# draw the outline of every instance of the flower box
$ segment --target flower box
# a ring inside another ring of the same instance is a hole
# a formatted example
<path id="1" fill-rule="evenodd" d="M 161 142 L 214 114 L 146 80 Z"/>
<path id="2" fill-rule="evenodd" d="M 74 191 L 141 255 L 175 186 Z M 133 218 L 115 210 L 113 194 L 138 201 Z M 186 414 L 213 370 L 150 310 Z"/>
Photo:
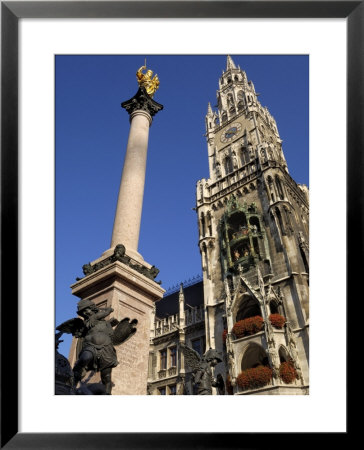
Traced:
<path id="1" fill-rule="evenodd" d="M 262 316 L 256 316 L 241 320 L 235 323 L 233 327 L 232 331 L 236 338 L 240 338 L 245 336 L 252 335 L 262 330 L 264 322 Z"/>
<path id="2" fill-rule="evenodd" d="M 269 319 L 272 325 L 276 328 L 282 329 L 286 321 L 286 318 L 283 316 L 279 314 L 271 314 L 269 317 Z"/>
<path id="3" fill-rule="evenodd" d="M 272 368 L 262 365 L 255 368 L 246 369 L 239 374 L 237 378 L 237 384 L 243 389 L 250 389 L 259 388 L 269 384 L 272 378 Z"/>
<path id="4" fill-rule="evenodd" d="M 293 364 L 293 362 L 289 361 L 288 362 L 284 362 L 280 364 L 279 373 L 280 377 L 284 383 L 289 384 L 293 383 L 295 380 L 299 378 L 296 370 Z"/>

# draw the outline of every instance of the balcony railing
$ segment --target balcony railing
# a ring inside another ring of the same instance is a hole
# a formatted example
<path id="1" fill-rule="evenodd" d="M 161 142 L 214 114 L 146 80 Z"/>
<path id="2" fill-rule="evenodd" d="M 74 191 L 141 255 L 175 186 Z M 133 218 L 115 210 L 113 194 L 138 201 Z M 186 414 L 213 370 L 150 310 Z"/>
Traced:
<path id="1" fill-rule="evenodd" d="M 168 370 L 168 376 L 173 376 L 177 374 L 177 368 L 175 367 L 170 367 Z"/>

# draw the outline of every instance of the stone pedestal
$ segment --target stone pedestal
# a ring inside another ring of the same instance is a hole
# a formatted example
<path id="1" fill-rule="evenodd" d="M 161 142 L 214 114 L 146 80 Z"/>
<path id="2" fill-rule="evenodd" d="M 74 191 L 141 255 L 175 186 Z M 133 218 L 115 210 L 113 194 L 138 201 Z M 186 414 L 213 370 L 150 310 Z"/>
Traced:
<path id="1" fill-rule="evenodd" d="M 149 342 L 152 314 L 154 303 L 162 298 L 164 291 L 159 284 L 125 264 L 117 261 L 106 266 L 78 281 L 71 286 L 72 293 L 81 299 L 90 299 L 99 307 L 111 307 L 115 310 L 107 319 L 114 317 L 120 320 L 126 317 L 138 320 L 137 331 L 134 336 L 116 348 L 119 365 L 111 371 L 113 384 L 112 395 L 147 395 L 147 389 Z M 76 359 L 77 339 L 73 340 L 70 355 L 70 360 L 72 367 Z"/>

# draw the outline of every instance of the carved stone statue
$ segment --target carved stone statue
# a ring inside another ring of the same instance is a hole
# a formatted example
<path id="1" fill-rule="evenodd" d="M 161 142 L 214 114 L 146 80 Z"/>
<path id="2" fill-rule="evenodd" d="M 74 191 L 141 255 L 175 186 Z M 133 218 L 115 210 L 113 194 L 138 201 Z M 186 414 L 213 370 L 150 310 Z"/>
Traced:
<path id="1" fill-rule="evenodd" d="M 192 370 L 194 379 L 194 385 L 197 386 L 197 391 L 198 395 L 212 395 L 212 387 L 217 387 L 220 391 L 225 387 L 221 385 L 221 381 L 219 382 L 213 378 L 211 368 L 215 366 L 222 361 L 220 354 L 214 349 L 210 349 L 201 357 L 196 351 L 181 343 L 181 348 L 185 358 L 185 361 Z"/>
<path id="2" fill-rule="evenodd" d="M 146 70 L 146 65 L 144 65 L 139 68 L 136 74 L 139 86 L 143 86 L 150 97 L 153 97 L 154 94 L 159 87 L 160 82 L 157 73 L 152 79 L 153 71 L 149 69 L 144 74 L 142 70 Z"/>
<path id="3" fill-rule="evenodd" d="M 131 337 L 136 331 L 135 327 L 138 321 L 134 319 L 125 318 L 119 322 L 117 319 L 113 318 L 109 320 L 104 319 L 113 312 L 113 308 L 98 308 L 91 300 L 83 299 L 78 302 L 78 309 L 77 314 L 82 318 L 73 318 L 63 323 L 56 328 L 59 332 L 71 334 L 76 337 L 82 339 L 82 348 L 78 359 L 73 367 L 74 381 L 75 388 L 89 370 L 100 371 L 102 384 L 105 386 L 105 393 L 110 396 L 112 387 L 111 376 L 112 369 L 118 365 L 115 346 L 119 345 Z"/>
<path id="4" fill-rule="evenodd" d="M 55 345 L 56 343 L 55 363 L 55 395 L 102 395 L 106 394 L 105 387 L 102 383 L 94 383 L 88 384 L 86 379 L 79 388 L 75 388 L 74 379 L 74 374 L 70 364 L 67 358 L 58 352 L 58 347 L 62 340 L 60 339 L 63 333 L 60 332 L 56 334 Z"/>

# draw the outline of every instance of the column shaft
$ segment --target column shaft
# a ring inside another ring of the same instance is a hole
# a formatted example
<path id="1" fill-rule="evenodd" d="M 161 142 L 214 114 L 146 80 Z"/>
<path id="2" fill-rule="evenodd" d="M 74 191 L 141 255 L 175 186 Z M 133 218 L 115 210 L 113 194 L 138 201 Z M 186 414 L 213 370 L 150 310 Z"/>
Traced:
<path id="1" fill-rule="evenodd" d="M 123 244 L 127 250 L 137 251 L 138 247 L 145 179 L 149 130 L 152 120 L 150 115 L 146 111 L 138 110 L 131 113 L 131 123 L 126 153 L 121 180 L 111 242 L 111 248 L 113 248 L 118 244 Z"/>

